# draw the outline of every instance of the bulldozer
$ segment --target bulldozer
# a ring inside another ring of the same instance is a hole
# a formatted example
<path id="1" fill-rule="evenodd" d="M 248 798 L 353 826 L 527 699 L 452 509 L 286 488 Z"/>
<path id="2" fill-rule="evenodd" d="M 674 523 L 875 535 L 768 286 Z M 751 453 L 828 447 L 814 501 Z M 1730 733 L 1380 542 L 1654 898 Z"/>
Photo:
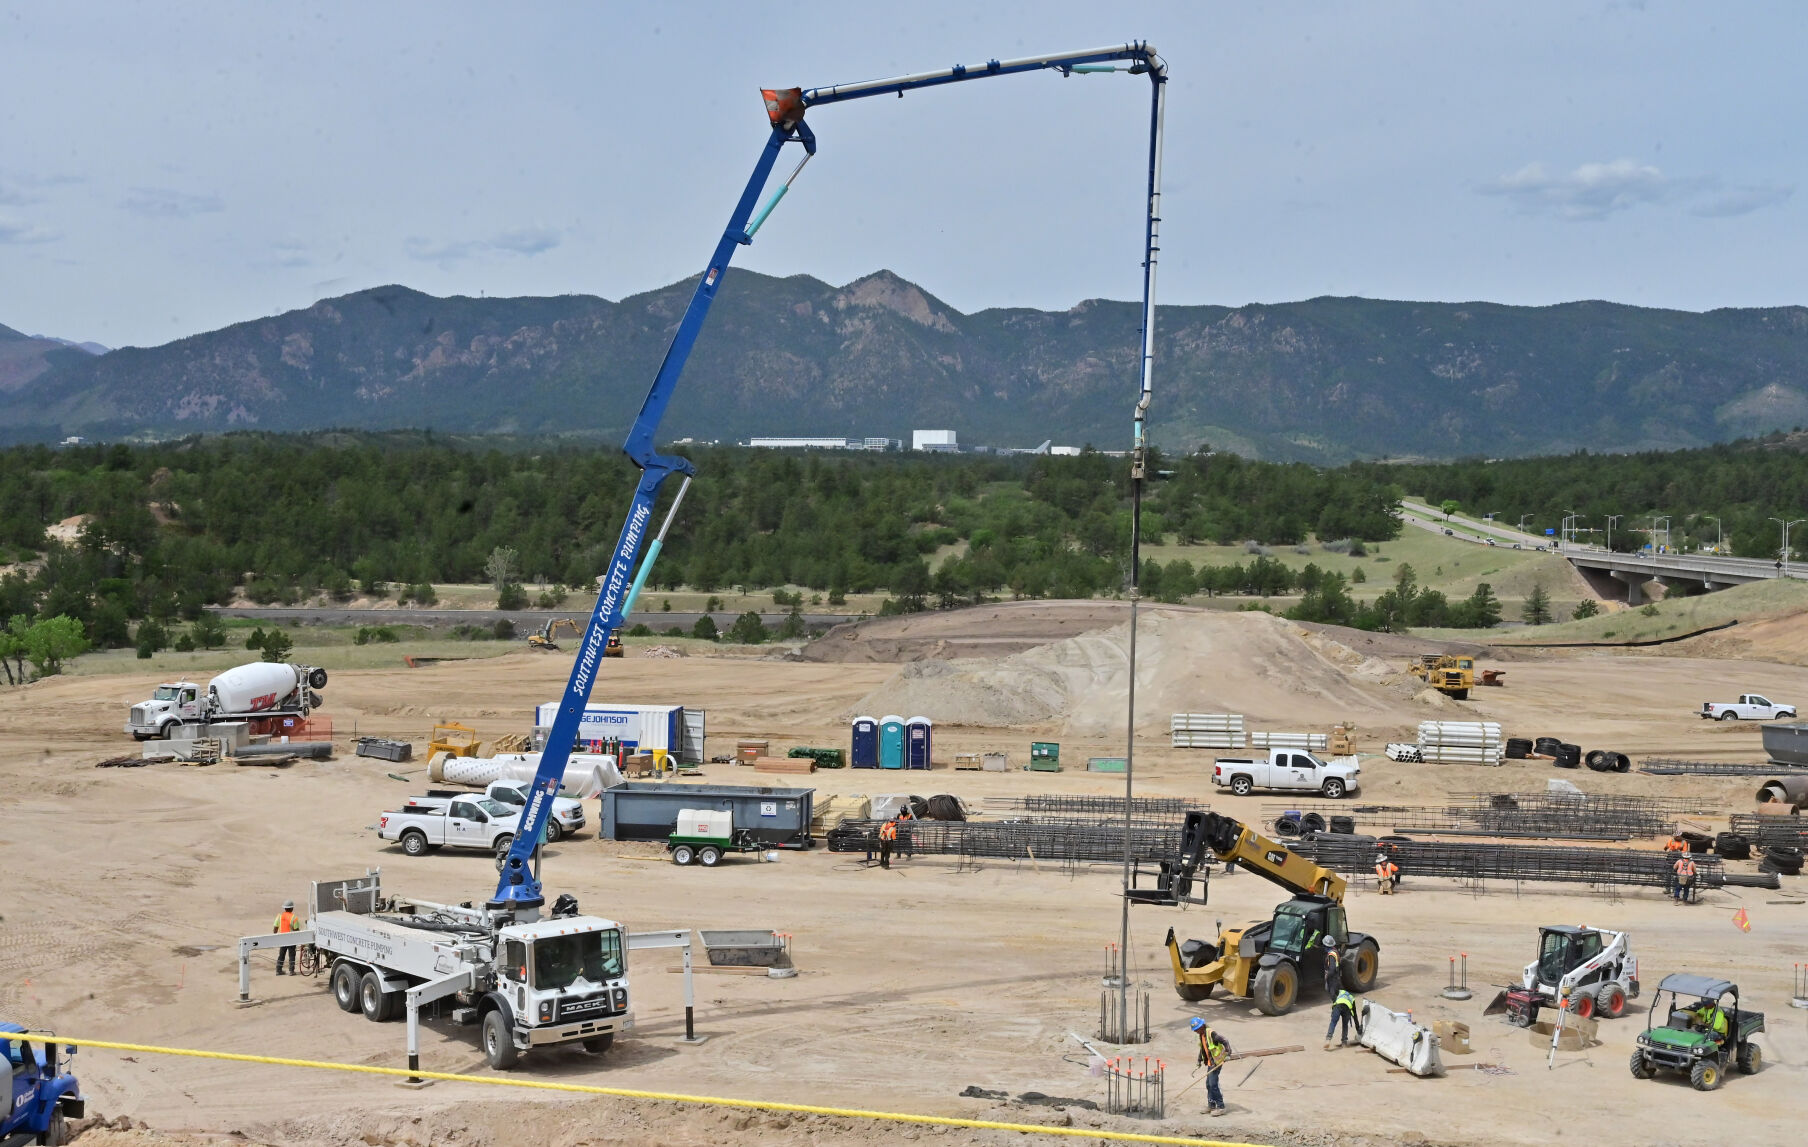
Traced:
<path id="1" fill-rule="evenodd" d="M 1191 891 L 1208 854 L 1284 887 L 1295 895 L 1276 907 L 1272 919 L 1220 929 L 1216 941 L 1179 940 L 1171 927 L 1165 941 L 1171 960 L 1177 994 L 1189 1002 L 1205 1001 L 1221 985 L 1229 996 L 1252 1000 L 1265 1015 L 1290 1013 L 1303 992 L 1316 991 L 1324 982 L 1327 951 L 1338 953 L 1340 982 L 1351 992 L 1363 993 L 1372 988 L 1379 970 L 1379 944 L 1373 937 L 1349 931 L 1343 901 L 1348 882 L 1333 870 L 1318 865 L 1226 816 L 1196 809 L 1186 814 L 1178 857 L 1161 863 L 1154 889 L 1130 889 L 1132 903 L 1171 905 L 1207 902 L 1203 887 L 1196 899 Z"/>
<path id="2" fill-rule="evenodd" d="M 1466 700 L 1475 684 L 1476 674 L 1474 658 L 1449 655 L 1423 654 L 1408 666 L 1409 672 L 1432 687 L 1456 700 Z"/>

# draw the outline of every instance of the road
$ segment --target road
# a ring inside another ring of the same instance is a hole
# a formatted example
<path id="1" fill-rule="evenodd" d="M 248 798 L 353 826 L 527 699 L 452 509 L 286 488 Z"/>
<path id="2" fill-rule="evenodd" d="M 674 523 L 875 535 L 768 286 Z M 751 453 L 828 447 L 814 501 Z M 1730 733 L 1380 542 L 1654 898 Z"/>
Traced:
<path id="1" fill-rule="evenodd" d="M 369 609 L 329 607 L 223 607 L 216 611 L 220 616 L 271 621 L 293 625 L 420 625 L 442 628 L 462 624 L 491 624 L 500 619 L 512 621 L 519 636 L 538 631 L 551 618 L 568 617 L 582 625 L 587 619 L 583 613 L 535 610 L 399 608 Z M 699 612 L 637 612 L 629 616 L 626 627 L 644 623 L 658 635 L 675 625 L 688 631 L 703 614 Z M 820 630 L 855 618 L 851 614 L 806 613 L 802 616 L 807 627 Z M 788 612 L 761 612 L 762 622 L 771 628 L 783 624 Z M 729 611 L 716 611 L 712 616 L 719 628 L 727 628 L 738 615 Z"/>

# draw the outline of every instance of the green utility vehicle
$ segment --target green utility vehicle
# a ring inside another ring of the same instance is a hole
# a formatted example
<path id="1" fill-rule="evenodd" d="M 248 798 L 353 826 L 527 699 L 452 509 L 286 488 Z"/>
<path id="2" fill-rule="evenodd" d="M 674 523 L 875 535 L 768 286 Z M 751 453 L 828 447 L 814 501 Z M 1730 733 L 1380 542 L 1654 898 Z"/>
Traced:
<path id="1" fill-rule="evenodd" d="M 1735 1064 L 1743 1074 L 1756 1074 L 1761 1068 L 1761 1049 L 1751 1038 L 1766 1029 L 1763 1013 L 1740 1008 L 1738 985 L 1704 976 L 1680 973 L 1665 977 L 1654 994 L 1647 1031 L 1640 1033 L 1630 1064 L 1631 1074 L 1638 1079 L 1652 1079 L 1660 1069 L 1686 1073 L 1696 1090 L 1709 1091 L 1718 1088 L 1729 1065 Z M 1663 1027 L 1656 1024 L 1667 993 L 1669 997 Z M 1724 1026 L 1714 1022 L 1717 1015 L 1724 1019 Z"/>

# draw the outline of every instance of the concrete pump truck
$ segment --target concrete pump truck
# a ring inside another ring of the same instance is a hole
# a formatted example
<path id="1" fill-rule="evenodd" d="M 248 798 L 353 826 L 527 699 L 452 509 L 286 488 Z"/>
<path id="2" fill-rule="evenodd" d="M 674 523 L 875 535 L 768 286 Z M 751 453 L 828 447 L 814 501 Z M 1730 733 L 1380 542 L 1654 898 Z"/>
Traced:
<path id="1" fill-rule="evenodd" d="M 696 469 L 689 459 L 656 451 L 657 430 L 733 255 L 752 240 L 817 149 L 816 136 L 803 120 L 810 107 L 1019 73 L 1050 72 L 1063 76 L 1124 72 L 1151 80 L 1150 140 L 1144 241 L 1142 326 L 1139 333 L 1140 387 L 1134 411 L 1134 476 L 1140 480 L 1153 365 L 1155 269 L 1159 248 L 1161 141 L 1168 68 L 1149 43 L 1135 41 L 1083 51 L 1000 60 L 854 84 L 762 90 L 770 127 L 768 139 L 710 257 L 623 447 L 641 474 L 554 720 L 494 894 L 482 906 L 441 904 L 383 893 L 378 875 L 315 882 L 303 931 L 247 937 L 240 941 L 240 997 L 249 998 L 249 954 L 256 948 L 305 945 L 308 965 L 331 972 L 330 983 L 338 1005 L 377 1021 L 408 1015 L 410 1069 L 418 1068 L 417 1011 L 433 1001 L 454 998 L 453 1019 L 479 1026 L 485 1055 L 492 1068 L 507 1068 L 526 1050 L 577 1041 L 599 1054 L 634 1024 L 624 954 L 635 947 L 687 945 L 689 932 L 629 934 L 616 921 L 580 914 L 574 896 L 559 895 L 548 913 L 539 873 L 539 848 L 598 669 L 651 571 Z M 755 207 L 782 150 L 795 142 L 805 154 L 756 214 Z M 674 474 L 683 479 L 635 573 L 663 485 Z"/>

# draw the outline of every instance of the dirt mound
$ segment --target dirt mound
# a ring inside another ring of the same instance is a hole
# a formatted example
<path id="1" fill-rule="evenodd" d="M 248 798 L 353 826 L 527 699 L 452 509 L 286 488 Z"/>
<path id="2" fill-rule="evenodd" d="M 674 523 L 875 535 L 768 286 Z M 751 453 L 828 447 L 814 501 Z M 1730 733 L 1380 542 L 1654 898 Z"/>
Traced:
<path id="1" fill-rule="evenodd" d="M 1264 613 L 1235 613 L 1157 608 L 1142 613 L 1138 639 L 1138 727 L 1144 733 L 1161 733 L 1173 712 L 1232 712 L 1244 714 L 1252 727 L 1294 729 L 1353 719 L 1367 725 L 1403 724 L 1420 719 L 1410 700 L 1415 684 L 1396 666 L 1351 650 L 1326 636 Z M 924 715 L 942 724 L 992 726 L 1060 725 L 1072 735 L 1104 735 L 1122 727 L 1128 704 L 1128 623 L 1052 643 L 994 661 L 913 661 L 858 703 L 858 713 Z"/>
<path id="2" fill-rule="evenodd" d="M 1128 618 L 1129 604 L 1124 601 L 1069 600 L 1015 602 L 872 619 L 839 625 L 798 651 L 800 660 L 846 663 L 900 663 L 924 660 L 1007 656 L 1056 641 L 1123 623 Z"/>

